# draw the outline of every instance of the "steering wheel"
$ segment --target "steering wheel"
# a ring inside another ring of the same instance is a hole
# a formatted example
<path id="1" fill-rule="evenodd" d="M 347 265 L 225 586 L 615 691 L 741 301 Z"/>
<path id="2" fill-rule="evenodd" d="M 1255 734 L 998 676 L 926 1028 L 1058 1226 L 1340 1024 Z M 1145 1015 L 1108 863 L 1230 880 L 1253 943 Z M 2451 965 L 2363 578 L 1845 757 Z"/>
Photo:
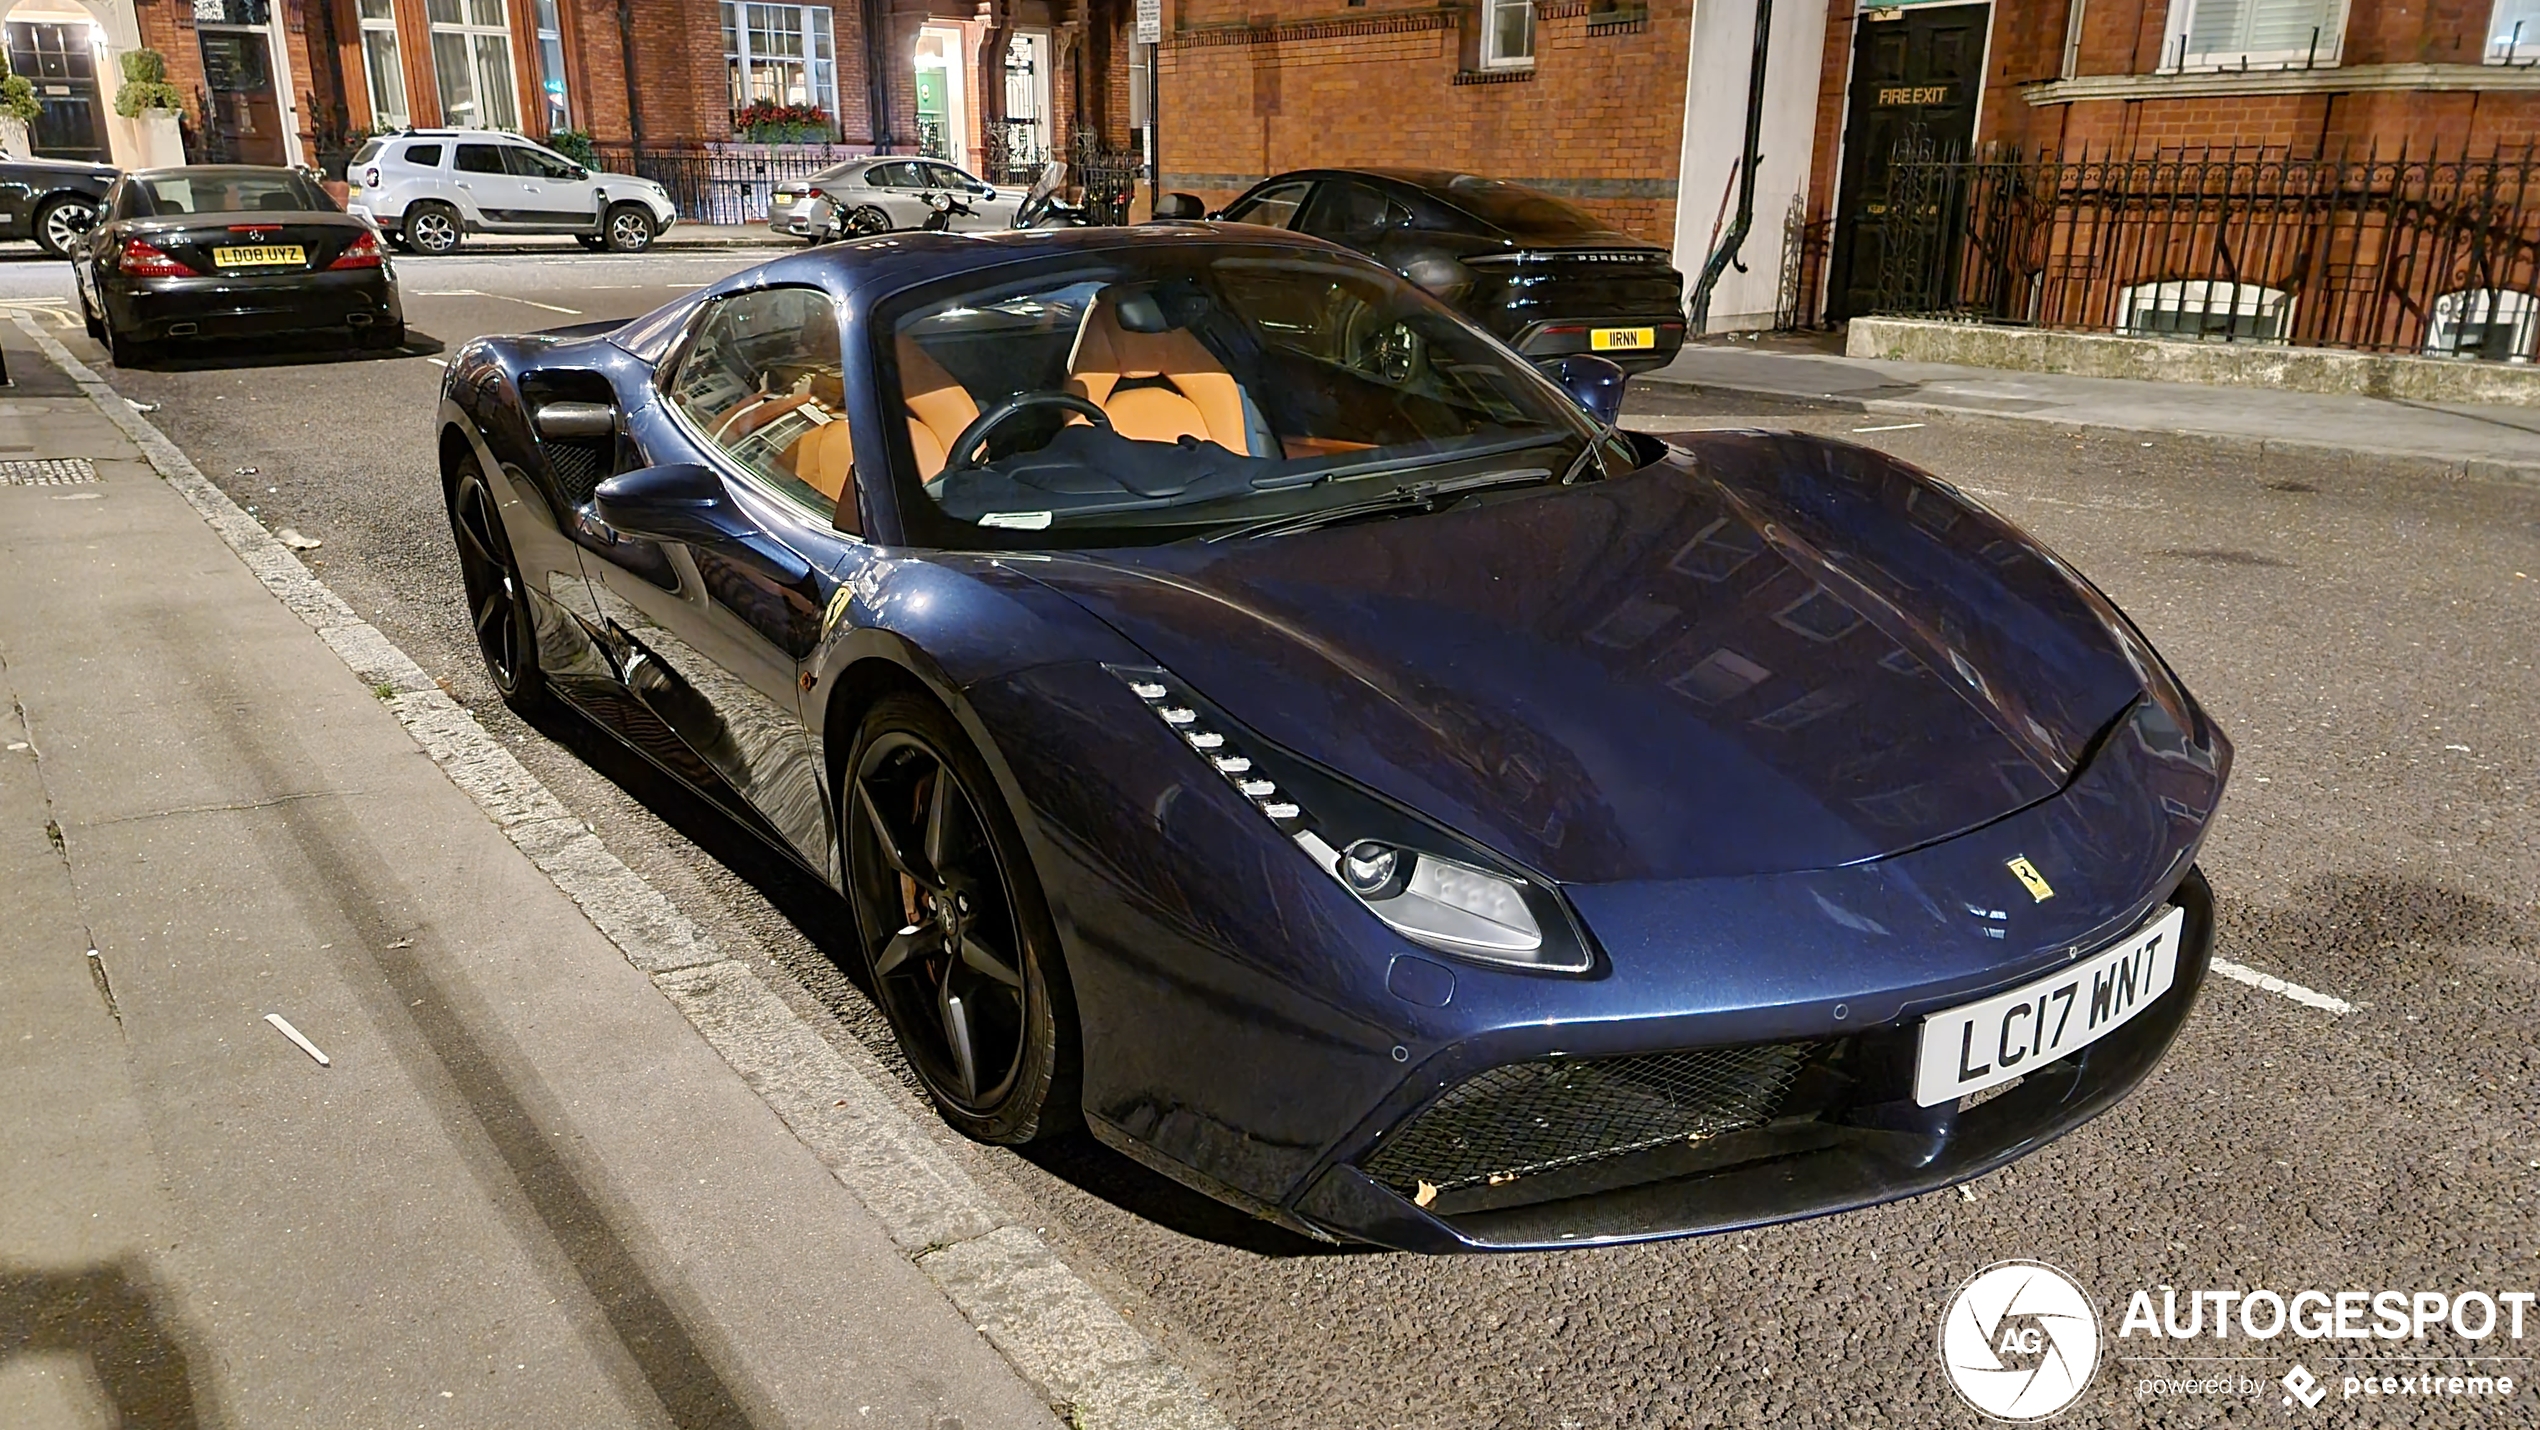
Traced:
<path id="1" fill-rule="evenodd" d="M 1035 391 L 1014 394 L 988 409 L 966 426 L 950 446 L 939 479 L 978 467 L 977 456 L 984 453 L 986 439 L 995 428 L 1026 410 L 1042 407 L 1062 408 L 1082 415 L 1107 432 L 1113 430 L 1109 415 L 1097 404 L 1082 395 L 1061 391 Z"/>

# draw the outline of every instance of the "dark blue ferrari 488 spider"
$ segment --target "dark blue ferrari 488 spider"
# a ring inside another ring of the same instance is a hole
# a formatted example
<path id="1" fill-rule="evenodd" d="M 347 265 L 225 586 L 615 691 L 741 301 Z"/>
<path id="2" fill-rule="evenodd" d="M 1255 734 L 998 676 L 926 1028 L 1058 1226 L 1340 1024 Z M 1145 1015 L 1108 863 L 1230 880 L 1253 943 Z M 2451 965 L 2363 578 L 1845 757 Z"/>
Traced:
<path id="1" fill-rule="evenodd" d="M 2213 907 L 2194 860 L 2228 773 L 2230 745 L 2125 616 L 2055 554 L 1945 483 L 1877 451 L 1808 436 L 1747 431 L 1652 436 L 1617 428 L 1621 374 L 1590 356 L 1535 366 L 1382 267 L 1300 235 L 1196 223 L 999 235 L 886 234 L 761 265 L 621 326 L 474 341 L 447 371 L 438 448 L 468 601 L 491 676 L 516 707 L 561 700 L 627 742 L 843 893 L 868 985 L 944 1118 L 972 1138 L 1015 1144 L 1078 1126 L 1149 1168 L 1304 1234 L 1425 1251 L 1591 1245 L 1831 1213 L 1946 1185 L 2023 1156 L 2110 1106 L 2148 1075 L 2185 1020 L 2211 956 Z"/>

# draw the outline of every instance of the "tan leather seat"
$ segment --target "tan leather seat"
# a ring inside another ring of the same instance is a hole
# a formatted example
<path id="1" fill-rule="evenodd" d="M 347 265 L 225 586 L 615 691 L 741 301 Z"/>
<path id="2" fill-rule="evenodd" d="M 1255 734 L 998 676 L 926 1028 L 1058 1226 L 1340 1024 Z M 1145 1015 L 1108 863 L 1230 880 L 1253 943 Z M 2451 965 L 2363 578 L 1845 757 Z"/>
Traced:
<path id="1" fill-rule="evenodd" d="M 908 410 L 911 446 L 921 480 L 934 478 L 945 466 L 951 445 L 980 412 L 974 399 L 965 387 L 911 339 L 901 335 L 896 344 L 903 397 Z"/>
<path id="2" fill-rule="evenodd" d="M 784 459 L 799 479 L 833 501 L 839 498 L 849 482 L 853 467 L 853 446 L 849 423 L 842 417 L 808 432 L 796 442 Z"/>
<path id="3" fill-rule="evenodd" d="M 1088 311 L 1069 361 L 1069 389 L 1102 406 L 1119 435 L 1138 441 L 1173 442 L 1185 436 L 1213 442 L 1239 455 L 1251 455 L 1241 387 L 1220 361 L 1187 329 L 1137 333 L 1120 325 L 1117 289 L 1106 289 Z"/>

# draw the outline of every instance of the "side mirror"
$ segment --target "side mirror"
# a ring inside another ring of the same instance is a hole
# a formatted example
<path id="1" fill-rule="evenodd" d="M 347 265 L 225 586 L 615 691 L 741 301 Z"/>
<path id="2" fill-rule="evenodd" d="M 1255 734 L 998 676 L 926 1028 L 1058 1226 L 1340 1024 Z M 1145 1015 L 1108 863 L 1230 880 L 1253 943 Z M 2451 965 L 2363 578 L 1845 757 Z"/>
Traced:
<path id="1" fill-rule="evenodd" d="M 709 544 L 736 535 L 729 498 L 719 477 L 708 467 L 691 463 L 675 463 L 628 471 L 601 482 L 594 493 L 594 509 L 600 520 L 624 535 L 660 541 Z"/>
<path id="2" fill-rule="evenodd" d="M 555 439 L 581 439 L 610 437 L 616 432 L 616 411 L 609 404 L 577 401 L 552 401 L 542 405 L 535 411 L 534 424 L 539 437 Z"/>
<path id="3" fill-rule="evenodd" d="M 1613 426 L 1618 422 L 1628 376 L 1620 366 L 1609 360 L 1587 354 L 1572 354 L 1538 360 L 1535 366 L 1567 393 L 1577 405 L 1604 426 Z"/>
<path id="4" fill-rule="evenodd" d="M 1154 221 L 1194 221 L 1205 217 L 1205 205 L 1195 196 L 1186 193 L 1176 192 L 1163 195 L 1155 203 L 1152 216 Z"/>

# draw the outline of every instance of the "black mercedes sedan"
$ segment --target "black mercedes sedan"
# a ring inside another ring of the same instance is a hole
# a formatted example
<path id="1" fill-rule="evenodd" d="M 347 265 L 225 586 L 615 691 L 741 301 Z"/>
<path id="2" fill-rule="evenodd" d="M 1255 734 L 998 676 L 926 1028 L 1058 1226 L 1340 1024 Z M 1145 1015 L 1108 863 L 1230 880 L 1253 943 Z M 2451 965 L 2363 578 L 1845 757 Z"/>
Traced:
<path id="1" fill-rule="evenodd" d="M 404 320 L 392 268 L 375 228 L 338 208 L 313 175 L 304 171 L 266 166 L 212 165 L 139 171 L 126 175 L 108 192 L 101 220 L 73 255 L 80 307 L 90 334 L 106 343 L 117 365 L 133 366 L 171 339 L 252 337 L 307 331 L 345 331 L 362 346 L 392 350 L 405 342 Z"/>
<path id="2" fill-rule="evenodd" d="M 1683 280 L 1664 248 L 1616 231 L 1564 200 L 1516 183 L 1459 172 L 1403 169 L 1317 169 L 1278 174 L 1253 187 L 1214 218 L 1301 231 L 1365 253 L 1469 315 L 1530 359 L 1590 352 L 1636 372 L 1672 361 L 1684 341 Z M 1199 200 L 1170 194 L 1157 217 L 1199 218 Z"/>
<path id="3" fill-rule="evenodd" d="M 0 157 L 0 239 L 29 239 L 54 257 L 67 256 L 95 219 L 101 199 L 118 177 L 112 165 L 36 157 L 18 158 Z"/>

